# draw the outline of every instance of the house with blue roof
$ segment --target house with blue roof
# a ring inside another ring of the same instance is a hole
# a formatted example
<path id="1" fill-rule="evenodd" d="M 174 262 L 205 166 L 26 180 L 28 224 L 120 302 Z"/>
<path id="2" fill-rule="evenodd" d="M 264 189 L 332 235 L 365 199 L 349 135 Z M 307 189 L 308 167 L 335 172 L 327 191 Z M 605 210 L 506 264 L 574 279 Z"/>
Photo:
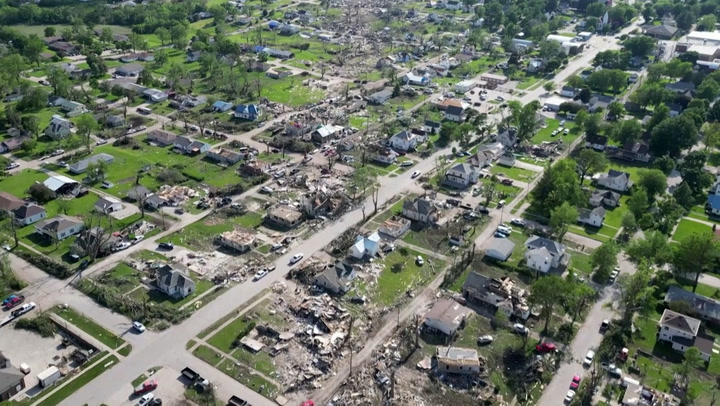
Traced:
<path id="1" fill-rule="evenodd" d="M 707 214 L 711 214 L 716 216 L 720 216 L 720 195 L 708 195 L 707 201 L 706 203 L 705 210 Z"/>
<path id="2" fill-rule="evenodd" d="M 357 235 L 355 244 L 351 247 L 348 254 L 357 259 L 361 259 L 364 257 L 372 258 L 376 256 L 380 248 L 381 239 L 377 231 L 376 232 L 367 237 L 361 235 Z"/>
<path id="3" fill-rule="evenodd" d="M 259 117 L 261 113 L 261 109 L 259 105 L 251 104 L 246 105 L 242 104 L 235 107 L 234 117 L 240 119 L 251 121 L 255 121 Z"/>
<path id="4" fill-rule="evenodd" d="M 226 112 L 233 108 L 235 106 L 231 103 L 230 103 L 222 101 L 216 101 L 212 106 L 215 111 L 220 112 Z"/>

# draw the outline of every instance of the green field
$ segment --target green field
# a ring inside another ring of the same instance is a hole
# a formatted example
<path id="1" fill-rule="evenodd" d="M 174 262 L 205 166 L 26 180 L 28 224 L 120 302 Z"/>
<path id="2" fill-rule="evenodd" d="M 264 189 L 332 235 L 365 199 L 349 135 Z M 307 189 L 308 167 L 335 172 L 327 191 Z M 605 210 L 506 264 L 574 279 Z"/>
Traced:
<path id="1" fill-rule="evenodd" d="M 49 25 L 11 25 L 10 28 L 25 35 L 35 34 L 42 38 L 44 35 L 44 29 Z M 131 28 L 117 25 L 105 25 L 100 24 L 92 26 L 95 29 L 99 29 L 110 28 L 114 34 L 129 34 L 132 32 Z M 58 35 L 62 30 L 72 28 L 72 25 L 54 24 L 49 26 L 56 28 L 56 35 Z"/>
<path id="2" fill-rule="evenodd" d="M 233 320 L 233 321 L 208 339 L 207 343 L 226 353 L 232 352 L 233 348 L 233 343 L 239 334 L 249 325 L 251 321 L 245 319 L 245 315 Z"/>
<path id="3" fill-rule="evenodd" d="M 501 165 L 495 165 L 489 170 L 494 174 L 501 176 L 507 177 L 521 182 L 528 183 L 534 179 L 539 173 L 533 171 L 517 167 L 509 167 Z"/>
<path id="4" fill-rule="evenodd" d="M 233 230 L 237 226 L 250 230 L 261 224 L 263 220 L 263 216 L 255 212 L 249 212 L 244 215 L 239 217 L 233 217 L 226 219 L 216 219 L 213 217 L 202 219 L 160 240 L 162 242 L 168 241 L 178 245 L 199 249 L 206 249 L 211 248 L 214 238 L 218 235 L 224 232 Z"/>
<path id="5" fill-rule="evenodd" d="M 683 241 L 686 238 L 695 233 L 701 233 L 712 232 L 712 228 L 711 226 L 687 219 L 683 218 L 685 219 L 681 219 L 673 235 L 672 239 L 679 242 Z"/>
<path id="6" fill-rule="evenodd" d="M 118 358 L 112 355 L 103 359 L 96 365 L 82 373 L 82 374 L 66 384 L 54 393 L 35 405 L 36 406 L 53 406 L 58 404 L 107 370 L 118 363 Z M 102 357 L 103 353 L 96 357 Z"/>
<path id="7" fill-rule="evenodd" d="M 566 122 L 563 128 L 570 129 L 570 133 L 566 135 L 562 132 L 554 137 L 552 136 L 552 132 L 558 129 L 560 121 L 555 119 L 546 119 L 546 127 L 538 131 L 530 140 L 532 143 L 537 145 L 543 142 L 550 142 L 562 139 L 564 145 L 569 145 L 573 142 L 580 136 L 580 132 L 574 129 L 575 125 L 573 121 L 566 121 Z"/>

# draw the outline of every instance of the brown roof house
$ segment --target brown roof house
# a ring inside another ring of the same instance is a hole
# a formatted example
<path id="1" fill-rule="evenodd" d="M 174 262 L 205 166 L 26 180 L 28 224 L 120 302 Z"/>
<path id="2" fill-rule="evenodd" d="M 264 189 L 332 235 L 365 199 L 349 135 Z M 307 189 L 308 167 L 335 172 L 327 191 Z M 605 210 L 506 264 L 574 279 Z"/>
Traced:
<path id="1" fill-rule="evenodd" d="M 147 135 L 147 140 L 156 144 L 160 146 L 165 147 L 171 145 L 173 145 L 177 137 L 175 134 L 166 131 L 158 130 L 152 130 Z"/>
<path id="2" fill-rule="evenodd" d="M 431 310 L 426 313 L 424 317 L 424 326 L 449 336 L 453 335 L 460 327 L 464 325 L 467 309 L 456 301 L 449 299 L 440 299 Z"/>
<path id="3" fill-rule="evenodd" d="M 50 219 L 46 219 L 35 225 L 35 231 L 40 234 L 48 237 L 54 240 L 62 240 L 78 233 L 82 230 L 84 225 L 83 221 L 77 218 L 62 215 L 58 215 Z"/>
<path id="4" fill-rule="evenodd" d="M 181 299 L 186 297 L 193 293 L 196 288 L 196 284 L 190 276 L 188 269 L 178 264 L 172 265 L 167 264 L 157 270 L 157 285 L 159 290 L 176 299 Z"/>
<path id="5" fill-rule="evenodd" d="M 46 210 L 41 206 L 37 205 L 33 203 L 27 203 L 15 209 L 13 212 L 15 222 L 24 226 L 29 225 L 46 218 Z"/>
<path id="6" fill-rule="evenodd" d="M 4 401 L 8 400 L 25 388 L 24 375 L 21 371 L 14 367 L 6 357 L 0 352 L 0 401 Z"/>
<path id="7" fill-rule="evenodd" d="M 4 191 L 0 191 L 0 210 L 8 212 L 12 211 L 24 205 L 25 203 L 23 200 L 9 193 Z"/>

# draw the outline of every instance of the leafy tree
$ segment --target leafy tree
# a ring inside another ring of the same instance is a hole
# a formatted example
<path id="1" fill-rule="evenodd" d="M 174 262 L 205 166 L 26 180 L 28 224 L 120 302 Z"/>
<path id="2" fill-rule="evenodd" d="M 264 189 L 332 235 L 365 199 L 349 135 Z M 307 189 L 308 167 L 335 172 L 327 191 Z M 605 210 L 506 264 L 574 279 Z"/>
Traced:
<path id="1" fill-rule="evenodd" d="M 653 128 L 651 133 L 650 148 L 657 155 L 668 155 L 672 157 L 679 157 L 682 150 L 692 147 L 697 141 L 697 129 L 693 120 L 685 116 L 681 115 L 663 120 Z"/>
<path id="2" fill-rule="evenodd" d="M 47 37 L 51 37 L 55 36 L 56 30 L 56 28 L 52 26 L 46 26 L 44 30 L 44 36 Z"/>
<path id="3" fill-rule="evenodd" d="M 610 138 L 623 145 L 628 142 L 640 140 L 643 132 L 642 124 L 637 120 L 633 119 L 629 119 L 617 123 L 611 127 L 609 134 Z"/>
<path id="4" fill-rule="evenodd" d="M 703 151 L 692 151 L 684 157 L 683 161 L 678 165 L 678 169 L 684 182 L 692 192 L 692 195 L 698 195 L 702 193 L 704 189 L 708 188 L 712 184 L 713 178 L 704 168 L 708 158 L 707 152 Z"/>
<path id="5" fill-rule="evenodd" d="M 77 130 L 77 134 L 82 138 L 85 144 L 86 150 L 89 154 L 90 150 L 91 140 L 91 133 L 98 130 L 98 124 L 93 117 L 89 114 L 85 114 L 78 117 L 76 124 Z"/>
<path id="6" fill-rule="evenodd" d="M 0 64 L 3 68 L 2 70 L 4 74 L 2 76 L 7 82 L 9 86 L 13 86 L 19 83 L 20 74 L 24 71 L 28 69 L 28 64 L 26 59 L 22 56 L 18 54 L 11 54 L 0 58 Z"/>
<path id="7" fill-rule="evenodd" d="M 652 168 L 662 171 L 665 175 L 669 175 L 675 167 L 675 160 L 667 155 L 661 157 L 654 160 L 652 164 Z"/>
<path id="8" fill-rule="evenodd" d="M 542 277 L 533 283 L 530 288 L 530 294 L 528 300 L 534 307 L 540 309 L 540 318 L 545 321 L 543 331 L 546 332 L 548 328 L 550 320 L 553 314 L 553 310 L 556 305 L 564 300 L 568 293 L 568 285 L 566 280 L 556 275 L 551 275 Z"/>
<path id="9" fill-rule="evenodd" d="M 614 101 L 608 105 L 608 112 L 617 119 L 619 119 L 623 117 L 626 111 L 625 110 L 624 106 L 621 102 L 617 101 Z"/>
<path id="10" fill-rule="evenodd" d="M 26 38 L 21 54 L 26 57 L 31 62 L 35 62 L 39 67 L 40 63 L 40 55 L 46 47 L 44 43 L 37 35 L 33 34 Z"/>
<path id="11" fill-rule="evenodd" d="M 672 257 L 671 251 L 667 237 L 660 232 L 655 230 L 650 230 L 645 233 L 644 238 L 632 240 L 626 249 L 626 253 L 631 261 L 638 264 L 645 260 L 649 265 L 654 265 L 661 267 L 670 261 Z"/>
<path id="12" fill-rule="evenodd" d="M 64 70 L 57 68 L 51 68 L 48 73 L 47 79 L 51 86 L 53 90 L 53 94 L 62 97 L 69 97 L 69 90 L 72 86 L 72 83 L 68 74 Z"/>
<path id="13" fill-rule="evenodd" d="M 510 120 L 517 128 L 516 136 L 522 141 L 530 139 L 537 131 L 541 125 L 541 120 L 536 116 L 541 107 L 539 102 L 535 100 L 523 106 L 519 103 L 515 102 L 509 102 L 508 105 L 511 111 Z"/>
<path id="14" fill-rule="evenodd" d="M 621 275 L 618 279 L 621 293 L 619 302 L 622 313 L 621 325 L 627 328 L 631 324 L 634 313 L 644 314 L 650 311 L 655 302 L 653 297 L 656 287 L 651 284 L 653 274 L 652 270 L 645 262 L 641 262 L 638 266 L 637 271 L 631 275 Z"/>
<path id="15" fill-rule="evenodd" d="M 627 69 L 627 67 L 631 58 L 631 54 L 626 51 L 608 50 L 606 51 L 598 52 L 595 57 L 593 61 L 593 65 L 597 66 L 601 66 L 607 69 L 615 69 L 622 70 Z"/>
<path id="16" fill-rule="evenodd" d="M 677 376 L 679 376 L 681 384 L 686 389 L 687 389 L 692 378 L 697 374 L 697 370 L 703 366 L 704 362 L 699 350 L 697 347 L 689 347 L 683 355 L 684 359 L 680 364 L 674 364 L 673 369 Z"/>
<path id="17" fill-rule="evenodd" d="M 532 191 L 533 199 L 533 203 L 539 211 L 545 215 L 549 215 L 551 211 L 565 202 L 572 206 L 579 207 L 585 204 L 586 198 L 580 187 L 576 171 L 576 163 L 570 159 L 564 159 L 559 161 L 554 165 L 546 169 L 536 188 Z"/>
<path id="18" fill-rule="evenodd" d="M 587 175 L 603 171 L 607 168 L 609 163 L 605 155 L 592 149 L 588 148 L 581 150 L 575 160 L 578 168 L 580 185 L 582 185 Z"/>
<path id="19" fill-rule="evenodd" d="M 621 69 L 603 69 L 598 71 L 594 71 L 586 80 L 589 86 L 593 89 L 605 92 L 611 90 L 615 93 L 618 93 L 627 86 L 626 74 Z"/>
<path id="20" fill-rule="evenodd" d="M 30 132 L 34 137 L 38 137 L 40 132 L 40 121 L 38 117 L 33 115 L 30 115 L 22 117 L 22 127 L 26 130 Z"/>
<path id="21" fill-rule="evenodd" d="M 583 103 L 588 103 L 589 101 L 592 97 L 592 93 L 590 89 L 587 85 L 586 85 L 581 88 L 580 94 L 579 92 L 578 97 Z"/>
<path id="22" fill-rule="evenodd" d="M 655 49 L 656 45 L 656 39 L 646 36 L 632 36 L 622 42 L 623 47 L 629 51 L 633 56 L 644 56 L 648 55 Z"/>
<path id="23" fill-rule="evenodd" d="M 591 265 L 595 271 L 594 275 L 594 279 L 599 282 L 603 282 L 607 281 L 611 272 L 617 264 L 617 255 L 619 251 L 619 248 L 613 240 L 610 240 L 605 242 L 592 253 L 591 258 Z"/>
<path id="24" fill-rule="evenodd" d="M 584 119 L 584 124 L 585 130 L 588 136 L 595 136 L 599 134 L 602 130 L 602 114 L 598 113 L 590 114 Z"/>
<path id="25" fill-rule="evenodd" d="M 623 217 L 621 221 L 621 225 L 625 233 L 629 235 L 633 234 L 638 230 L 638 226 L 635 215 L 631 212 L 626 212 Z"/>
<path id="26" fill-rule="evenodd" d="M 675 248 L 673 255 L 672 262 L 674 266 L 674 272 L 683 277 L 689 277 L 694 276 L 693 292 L 695 292 L 701 274 L 712 270 L 717 260 L 720 256 L 720 247 L 716 241 L 713 233 L 708 230 L 707 232 L 698 233 L 694 233 L 683 239 Z"/>
<path id="27" fill-rule="evenodd" d="M 28 90 L 25 94 L 23 98 L 17 103 L 16 107 L 18 111 L 28 112 L 31 111 L 38 111 L 46 107 L 47 103 L 47 99 L 48 95 L 46 91 L 39 87 L 33 87 Z"/>
<path id="28" fill-rule="evenodd" d="M 664 194 L 664 193 L 667 188 L 667 178 L 662 171 L 655 169 L 647 169 L 638 171 L 639 179 L 637 185 L 645 189 L 650 200 L 654 199 L 658 195 Z"/>
<path id="29" fill-rule="evenodd" d="M 554 90 L 555 86 L 555 83 L 551 81 L 547 81 L 543 86 L 543 87 L 546 92 L 546 93 L 550 93 Z"/>
<path id="30" fill-rule="evenodd" d="M 696 65 L 695 64 L 699 58 L 699 53 L 695 51 L 688 51 L 683 53 L 678 56 L 678 59 L 683 62 L 688 62 L 692 64 L 692 65 Z"/>
<path id="31" fill-rule="evenodd" d="M 39 203 L 44 204 L 55 198 L 54 193 L 42 183 L 35 183 L 27 190 L 27 194 Z"/>
<path id="32" fill-rule="evenodd" d="M 642 216 L 646 211 L 649 206 L 649 200 L 647 191 L 643 187 L 639 187 L 634 189 L 631 196 L 627 202 L 628 209 L 638 218 L 642 217 Z"/>
<path id="33" fill-rule="evenodd" d="M 36 148 L 37 144 L 37 140 L 33 138 L 27 138 L 22 142 L 21 147 L 25 152 L 30 153 Z"/>
<path id="34" fill-rule="evenodd" d="M 580 132 L 584 132 L 585 130 L 585 123 L 588 117 L 589 113 L 584 109 L 580 109 L 576 114 L 575 119 L 574 121 L 576 126 L 579 130 Z"/>
<path id="35" fill-rule="evenodd" d="M 675 189 L 672 194 L 678 204 L 682 206 L 688 213 L 695 204 L 695 198 L 693 197 L 693 193 L 688 183 L 684 181 L 677 187 Z"/>
<path id="36" fill-rule="evenodd" d="M 714 101 L 720 94 L 720 86 L 715 80 L 709 79 L 705 79 L 696 90 L 696 97 L 710 101 Z"/>
<path id="37" fill-rule="evenodd" d="M 709 14 L 701 17 L 698 21 L 697 25 L 697 29 L 701 31 L 714 31 L 717 24 L 717 18 L 714 14 Z"/>
<path id="38" fill-rule="evenodd" d="M 188 30 L 185 25 L 178 24 L 172 27 L 170 31 L 170 38 L 173 45 L 176 49 L 183 50 L 187 44 L 187 38 Z"/>
<path id="39" fill-rule="evenodd" d="M 562 240 L 570 225 L 576 222 L 578 217 L 578 210 L 567 202 L 563 202 L 559 207 L 551 210 L 550 219 L 550 225 L 553 229 L 559 240 Z"/>
<path id="40" fill-rule="evenodd" d="M 702 125 L 701 131 L 703 138 L 703 143 L 706 151 L 709 148 L 713 148 L 717 147 L 720 142 L 720 123 L 714 122 L 708 122 Z"/>
<path id="41" fill-rule="evenodd" d="M 716 122 L 720 121 L 720 103 L 714 103 L 710 108 L 707 115 L 707 120 L 710 122 Z"/>
<path id="42" fill-rule="evenodd" d="M 582 283 L 576 282 L 572 283 L 568 282 L 570 284 L 569 291 L 565 298 L 566 306 L 572 317 L 573 325 L 579 316 L 589 305 L 593 299 L 597 297 L 597 291 L 586 283 Z"/>
<path id="43" fill-rule="evenodd" d="M 642 84 L 630 97 L 631 101 L 638 104 L 643 108 L 650 106 L 658 106 L 662 105 L 666 102 L 672 100 L 673 95 L 671 91 L 667 89 L 659 83 L 653 83 L 648 81 L 648 82 Z"/>

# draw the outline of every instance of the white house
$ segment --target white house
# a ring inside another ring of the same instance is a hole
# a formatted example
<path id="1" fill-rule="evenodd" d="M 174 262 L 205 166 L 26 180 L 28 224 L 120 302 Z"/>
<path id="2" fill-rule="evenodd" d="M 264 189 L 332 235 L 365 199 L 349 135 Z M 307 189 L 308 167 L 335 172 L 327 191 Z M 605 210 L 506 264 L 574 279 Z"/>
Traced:
<path id="1" fill-rule="evenodd" d="M 15 222 L 25 226 L 29 225 L 46 218 L 46 210 L 41 206 L 37 205 L 33 203 L 25 203 L 25 204 L 13 210 L 13 217 Z"/>
<path id="2" fill-rule="evenodd" d="M 443 298 L 438 301 L 424 316 L 424 325 L 429 328 L 436 330 L 446 335 L 450 336 L 456 332 L 459 327 L 463 324 L 466 316 L 466 308 L 454 300 Z"/>
<path id="3" fill-rule="evenodd" d="M 445 3 L 445 9 L 450 10 L 458 10 L 462 9 L 463 5 L 463 2 L 455 0 L 450 0 L 446 2 Z"/>
<path id="4" fill-rule="evenodd" d="M 157 270 L 157 285 L 160 290 L 169 296 L 178 299 L 187 297 L 195 291 L 196 284 L 189 275 L 188 270 L 183 267 L 177 265 L 173 266 L 167 264 Z"/>
<path id="5" fill-rule="evenodd" d="M 608 143 L 608 137 L 600 135 L 590 136 L 589 134 L 586 138 L 585 147 L 590 147 L 597 151 L 604 151 Z"/>
<path id="6" fill-rule="evenodd" d="M 108 214 L 108 213 L 121 211 L 123 207 L 121 201 L 117 199 L 111 197 L 107 197 L 103 196 L 96 202 L 94 206 L 94 210 L 100 213 Z"/>
<path id="7" fill-rule="evenodd" d="M 394 238 L 400 238 L 405 232 L 409 230 L 411 225 L 411 221 L 405 218 L 401 217 L 394 216 L 381 224 L 378 230 L 381 233 Z"/>
<path id="8" fill-rule="evenodd" d="M 573 87 L 569 86 L 563 86 L 560 92 L 560 96 L 569 98 L 573 98 L 575 97 L 579 94 L 579 90 Z"/>
<path id="9" fill-rule="evenodd" d="M 418 142 L 418 135 L 408 130 L 404 130 L 399 132 L 392 136 L 389 140 L 389 144 L 392 148 L 396 150 L 405 151 L 414 150 Z"/>
<path id="10" fill-rule="evenodd" d="M 397 153 L 389 148 L 373 145 L 367 150 L 369 151 L 371 160 L 384 164 L 390 164 L 394 163 L 397 159 Z"/>
<path id="11" fill-rule="evenodd" d="M 535 236 L 531 236 L 525 243 L 526 250 L 525 255 L 526 263 L 529 268 L 537 272 L 545 274 L 552 270 L 566 264 L 568 259 L 566 254 L 564 245 L 555 241 L 543 237 Z"/>
<path id="12" fill-rule="evenodd" d="M 629 190 L 633 184 L 630 180 L 630 174 L 624 172 L 613 170 L 612 169 L 606 174 L 602 174 L 598 176 L 596 181 L 598 185 L 613 190 L 620 192 L 625 192 Z"/>
<path id="13" fill-rule="evenodd" d="M 45 130 L 45 135 L 51 138 L 56 140 L 60 139 L 65 138 L 71 133 L 72 123 L 68 120 L 57 115 L 53 115 L 51 120 L 48 126 Z"/>
<path id="14" fill-rule="evenodd" d="M 62 101 L 61 108 L 63 112 L 65 112 L 68 117 L 73 117 L 84 113 L 88 111 L 84 104 L 68 100 Z"/>
<path id="15" fill-rule="evenodd" d="M 62 240 L 78 233 L 83 229 L 84 224 L 82 220 L 75 218 L 62 215 L 58 215 L 52 218 L 43 220 L 35 225 L 35 232 L 48 237 L 54 240 Z"/>
<path id="16" fill-rule="evenodd" d="M 404 202 L 402 210 L 402 215 L 409 219 L 423 223 L 432 223 L 436 221 L 436 216 L 437 210 L 432 201 L 418 196 L 414 201 L 408 201 Z"/>
<path id="17" fill-rule="evenodd" d="M 422 75 L 418 75 L 412 72 L 407 72 L 402 78 L 403 82 L 407 84 L 418 86 L 425 86 L 430 83 L 430 79 L 426 76 Z"/>
<path id="18" fill-rule="evenodd" d="M 466 163 L 459 163 L 448 170 L 443 181 L 445 183 L 451 186 L 459 188 L 465 188 L 472 184 L 476 183 L 479 176 L 479 173 L 473 165 Z"/>
<path id="19" fill-rule="evenodd" d="M 579 210 L 579 215 L 577 221 L 583 224 L 595 227 L 602 227 L 605 217 L 606 211 L 601 205 L 591 210 L 583 208 Z"/>
<path id="20" fill-rule="evenodd" d="M 659 323 L 658 340 L 667 342 L 671 344 L 674 350 L 684 353 L 689 348 L 694 347 L 698 349 L 702 358 L 706 361 L 710 361 L 713 351 L 714 338 L 707 336 L 699 335 L 700 324 L 700 320 L 673 311 L 666 308 Z"/>
<path id="21" fill-rule="evenodd" d="M 465 93 L 473 89 L 477 86 L 477 82 L 473 80 L 463 80 L 455 85 L 455 92 L 460 93 Z"/>
<path id="22" fill-rule="evenodd" d="M 372 258 L 376 256 L 380 248 L 380 242 L 381 238 L 377 231 L 376 232 L 367 237 L 360 235 L 357 236 L 355 244 L 351 247 L 348 254 L 357 259 L 361 259 L 366 256 Z"/>
<path id="23" fill-rule="evenodd" d="M 368 95 L 368 99 L 371 103 L 378 104 L 383 104 L 387 101 L 391 99 L 393 93 L 392 89 L 385 89 L 378 92 L 374 93 L 369 96 Z"/>
<path id="24" fill-rule="evenodd" d="M 516 135 L 517 131 L 516 127 L 511 127 L 503 131 L 499 134 L 496 141 L 502 144 L 506 148 L 512 148 L 517 144 L 518 140 Z"/>
<path id="25" fill-rule="evenodd" d="M 451 121 L 458 122 L 462 122 L 465 118 L 465 111 L 464 107 L 460 107 L 453 105 L 449 105 L 445 111 L 444 119 Z"/>

